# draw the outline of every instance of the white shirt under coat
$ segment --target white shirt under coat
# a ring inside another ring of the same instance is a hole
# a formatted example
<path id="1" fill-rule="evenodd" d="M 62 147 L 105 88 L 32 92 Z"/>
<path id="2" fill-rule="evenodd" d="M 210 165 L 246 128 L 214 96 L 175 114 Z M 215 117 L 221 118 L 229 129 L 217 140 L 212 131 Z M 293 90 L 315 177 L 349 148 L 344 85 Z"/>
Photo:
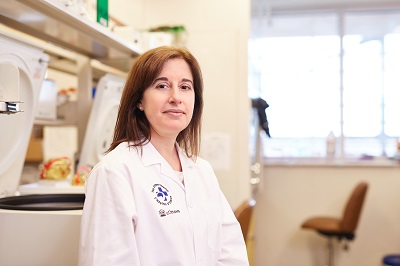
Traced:
<path id="1" fill-rule="evenodd" d="M 240 226 L 220 188 L 216 177 L 209 163 L 199 157 L 195 162 L 189 158 L 178 148 L 185 186 L 171 167 L 150 142 L 143 146 L 143 155 L 138 149 L 128 147 L 127 143 L 122 143 L 107 155 L 95 166 L 86 182 L 86 197 L 82 216 L 79 261 L 80 266 L 97 265 L 163 266 L 222 265 L 237 266 L 248 265 L 247 253 Z"/>

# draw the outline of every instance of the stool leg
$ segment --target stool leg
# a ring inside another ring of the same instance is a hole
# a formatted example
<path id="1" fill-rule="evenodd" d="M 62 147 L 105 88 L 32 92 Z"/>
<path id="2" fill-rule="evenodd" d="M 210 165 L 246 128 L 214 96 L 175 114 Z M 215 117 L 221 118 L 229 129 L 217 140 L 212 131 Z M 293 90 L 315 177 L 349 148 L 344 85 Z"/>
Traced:
<path id="1" fill-rule="evenodd" d="M 328 251 L 327 262 L 326 262 L 328 266 L 334 266 L 334 246 L 333 239 L 334 238 L 330 237 L 328 239 Z"/>

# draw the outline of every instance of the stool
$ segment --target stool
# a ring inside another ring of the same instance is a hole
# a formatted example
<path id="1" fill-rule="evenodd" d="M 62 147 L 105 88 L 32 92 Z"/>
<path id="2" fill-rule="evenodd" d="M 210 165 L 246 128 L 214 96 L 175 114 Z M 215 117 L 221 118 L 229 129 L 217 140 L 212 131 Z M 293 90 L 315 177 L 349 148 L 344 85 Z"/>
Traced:
<path id="1" fill-rule="evenodd" d="M 383 258 L 383 262 L 385 266 L 400 266 L 400 254 L 398 255 L 388 255 Z"/>
<path id="2" fill-rule="evenodd" d="M 334 266 L 334 254 L 333 239 L 351 241 L 355 239 L 355 231 L 357 227 L 367 190 L 368 186 L 367 182 L 359 182 L 353 190 L 346 204 L 341 218 L 318 216 L 309 218 L 302 224 L 302 228 L 314 230 L 328 239 L 328 245 L 327 262 L 328 266 Z M 345 246 L 347 250 L 347 242 Z"/>
<path id="3" fill-rule="evenodd" d="M 240 225 L 244 239 L 245 243 L 247 242 L 247 238 L 250 225 L 250 221 L 252 216 L 253 209 L 255 204 L 255 201 L 251 200 L 245 200 L 238 206 L 234 212 L 234 214 L 236 217 Z"/>

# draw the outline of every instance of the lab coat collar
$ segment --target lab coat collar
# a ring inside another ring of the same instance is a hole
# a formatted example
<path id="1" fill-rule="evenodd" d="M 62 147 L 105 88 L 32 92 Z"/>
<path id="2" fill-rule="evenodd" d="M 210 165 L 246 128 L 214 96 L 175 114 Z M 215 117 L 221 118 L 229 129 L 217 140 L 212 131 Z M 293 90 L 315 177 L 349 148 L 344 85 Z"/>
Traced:
<path id="1" fill-rule="evenodd" d="M 144 166 L 148 166 L 156 164 L 160 164 L 160 169 L 162 174 L 172 177 L 176 175 L 172 168 L 151 143 L 149 140 L 147 143 L 142 146 L 143 150 L 142 157 L 142 162 Z M 184 175 L 187 168 L 191 168 L 196 164 L 192 158 L 188 158 L 183 150 L 179 147 L 177 143 L 175 143 L 181 163 L 182 168 Z"/>

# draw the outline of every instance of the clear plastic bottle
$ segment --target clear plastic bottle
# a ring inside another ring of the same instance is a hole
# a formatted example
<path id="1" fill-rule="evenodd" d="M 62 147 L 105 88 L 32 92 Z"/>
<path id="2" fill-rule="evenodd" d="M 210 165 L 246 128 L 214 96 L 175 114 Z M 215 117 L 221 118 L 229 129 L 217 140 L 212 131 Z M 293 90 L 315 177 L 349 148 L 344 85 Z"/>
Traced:
<path id="1" fill-rule="evenodd" d="M 394 156 L 396 160 L 400 160 L 400 138 L 399 136 L 396 140 L 396 152 L 395 156 Z"/>
<path id="2" fill-rule="evenodd" d="M 327 137 L 326 142 L 326 156 L 329 157 L 333 157 L 335 156 L 336 148 L 336 138 L 333 132 L 331 130 Z"/>

